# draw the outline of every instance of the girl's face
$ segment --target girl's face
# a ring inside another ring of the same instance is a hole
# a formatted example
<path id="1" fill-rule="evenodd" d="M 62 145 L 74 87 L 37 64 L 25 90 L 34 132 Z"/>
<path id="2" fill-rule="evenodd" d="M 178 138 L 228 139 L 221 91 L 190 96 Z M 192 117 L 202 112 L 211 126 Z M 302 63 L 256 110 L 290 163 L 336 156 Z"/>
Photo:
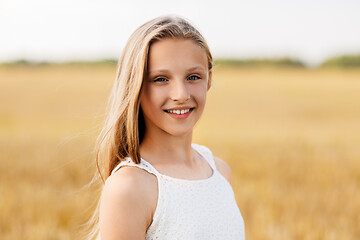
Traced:
<path id="1" fill-rule="evenodd" d="M 211 81 L 211 71 L 208 70 L 207 56 L 204 50 L 192 40 L 176 39 L 169 38 L 155 42 L 151 46 L 149 52 L 147 73 L 144 80 L 140 103 L 145 118 L 146 131 L 160 131 L 171 135 L 180 136 L 191 132 L 195 124 L 199 119 L 205 106 L 207 92 L 210 87 Z"/>

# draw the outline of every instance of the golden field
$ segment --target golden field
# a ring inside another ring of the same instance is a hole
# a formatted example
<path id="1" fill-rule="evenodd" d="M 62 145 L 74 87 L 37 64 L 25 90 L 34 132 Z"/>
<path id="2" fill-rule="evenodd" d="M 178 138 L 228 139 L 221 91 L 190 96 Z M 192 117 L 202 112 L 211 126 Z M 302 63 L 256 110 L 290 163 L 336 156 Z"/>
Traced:
<path id="1" fill-rule="evenodd" d="M 208 104 L 204 114 L 195 131 L 194 142 L 206 145 L 218 156 L 228 162 L 232 169 L 232 182 L 237 202 L 244 218 L 247 240 L 287 240 L 291 239 L 312 240 L 360 240 L 360 70 L 321 69 L 249 68 L 218 66 L 214 70 L 214 84 L 208 95 Z M 0 67 L 0 237 L 7 240 L 46 240 L 80 239 L 80 232 L 95 206 L 100 192 L 97 186 L 87 186 L 95 171 L 93 147 L 103 119 L 104 110 L 115 74 L 115 66 L 80 65 Z"/>

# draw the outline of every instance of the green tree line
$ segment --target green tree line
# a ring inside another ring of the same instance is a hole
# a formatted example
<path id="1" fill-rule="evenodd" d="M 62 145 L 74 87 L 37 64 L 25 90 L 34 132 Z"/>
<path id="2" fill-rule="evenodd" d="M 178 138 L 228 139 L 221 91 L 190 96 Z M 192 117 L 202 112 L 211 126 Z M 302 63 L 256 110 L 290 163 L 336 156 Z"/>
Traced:
<path id="1" fill-rule="evenodd" d="M 250 67 L 255 66 L 285 67 L 300 68 L 305 68 L 308 66 L 300 60 L 291 58 L 262 58 L 264 59 L 256 58 L 247 59 L 225 58 L 215 59 L 215 66 L 225 66 Z M 360 68 L 360 55 L 344 55 L 330 58 L 326 60 L 317 67 L 322 68 Z M 55 64 L 78 65 L 117 65 L 117 59 L 106 59 L 98 61 L 74 61 L 57 63 L 51 62 L 35 62 L 27 60 L 22 59 L 16 61 L 4 63 L 0 64 L 0 65 L 44 65 Z"/>

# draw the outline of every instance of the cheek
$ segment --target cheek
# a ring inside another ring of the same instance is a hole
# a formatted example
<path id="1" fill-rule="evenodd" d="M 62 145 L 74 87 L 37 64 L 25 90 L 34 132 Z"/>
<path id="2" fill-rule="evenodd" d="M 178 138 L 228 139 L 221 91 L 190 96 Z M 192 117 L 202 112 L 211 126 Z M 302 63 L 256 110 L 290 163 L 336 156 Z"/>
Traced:
<path id="1" fill-rule="evenodd" d="M 163 96 L 162 92 L 157 90 L 156 88 L 152 88 L 151 86 L 148 86 L 144 88 L 141 96 L 140 103 L 143 109 L 149 109 L 153 107 L 160 107 L 158 106 L 162 104 L 161 103 Z"/>
<path id="2" fill-rule="evenodd" d="M 193 96 L 195 96 L 196 100 L 199 104 L 205 104 L 207 95 L 207 84 L 200 84 L 194 88 L 193 91 Z"/>

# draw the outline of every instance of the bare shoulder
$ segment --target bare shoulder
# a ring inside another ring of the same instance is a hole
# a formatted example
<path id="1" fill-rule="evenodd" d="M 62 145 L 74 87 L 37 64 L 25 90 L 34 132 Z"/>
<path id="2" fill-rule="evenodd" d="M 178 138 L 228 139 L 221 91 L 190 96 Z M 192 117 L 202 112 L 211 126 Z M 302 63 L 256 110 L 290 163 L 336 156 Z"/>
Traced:
<path id="1" fill-rule="evenodd" d="M 146 231 L 148 227 L 151 223 L 154 210 L 153 207 L 157 200 L 157 181 L 155 176 L 137 167 L 133 167 L 123 166 L 106 180 L 102 193 L 100 205 L 100 213 L 99 215 L 101 239 L 105 240 L 116 239 L 145 239 Z"/>
<path id="2" fill-rule="evenodd" d="M 229 165 L 223 160 L 219 158 L 214 156 L 215 164 L 220 173 L 231 183 L 231 169 Z"/>

